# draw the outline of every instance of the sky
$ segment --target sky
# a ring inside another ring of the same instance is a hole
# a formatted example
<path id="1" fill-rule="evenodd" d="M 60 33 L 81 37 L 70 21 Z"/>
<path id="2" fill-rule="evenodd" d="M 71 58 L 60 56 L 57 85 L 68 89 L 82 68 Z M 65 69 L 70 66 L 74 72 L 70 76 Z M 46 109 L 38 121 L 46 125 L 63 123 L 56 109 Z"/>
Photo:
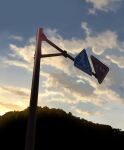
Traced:
<path id="1" fill-rule="evenodd" d="M 42 107 L 47 106 L 51 108 L 59 108 L 69 112 L 78 117 L 83 118 L 96 123 L 100 123 L 110 125 L 115 128 L 118 128 L 124 131 L 124 119 L 123 115 L 124 111 L 124 38 L 124 22 L 123 18 L 124 10 L 124 0 L 51 0 L 53 1 L 45 0 L 10 0 L 12 1 L 4 0 L 0 0 L 0 115 L 2 115 L 9 111 L 22 110 L 29 106 L 32 75 L 35 47 L 36 32 L 39 27 L 42 27 L 47 38 L 54 42 L 54 43 L 74 57 L 82 50 L 86 49 L 89 59 L 92 54 L 108 66 L 111 69 L 102 84 L 99 84 L 96 79 L 81 71 L 75 67 L 72 61 L 63 57 L 43 58 L 41 60 L 39 91 L 38 105 Z M 43 41 L 42 46 L 42 54 L 51 53 L 55 53 L 58 51 Z"/>

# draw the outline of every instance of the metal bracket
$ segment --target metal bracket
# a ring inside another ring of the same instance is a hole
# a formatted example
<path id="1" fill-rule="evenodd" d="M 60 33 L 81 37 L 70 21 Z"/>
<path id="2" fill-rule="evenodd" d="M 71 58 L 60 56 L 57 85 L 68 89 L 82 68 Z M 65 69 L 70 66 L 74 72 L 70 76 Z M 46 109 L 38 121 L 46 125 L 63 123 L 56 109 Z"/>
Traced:
<path id="1" fill-rule="evenodd" d="M 60 53 L 57 53 L 53 54 L 43 54 L 42 53 L 41 58 L 49 57 L 62 56 L 64 54 Z"/>

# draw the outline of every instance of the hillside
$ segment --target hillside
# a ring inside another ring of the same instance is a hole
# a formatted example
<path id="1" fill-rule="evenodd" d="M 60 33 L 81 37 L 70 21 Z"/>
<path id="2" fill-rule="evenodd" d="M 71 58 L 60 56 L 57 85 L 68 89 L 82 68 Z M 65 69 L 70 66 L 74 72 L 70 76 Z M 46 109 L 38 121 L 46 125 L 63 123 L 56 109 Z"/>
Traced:
<path id="1" fill-rule="evenodd" d="M 67 113 L 62 110 L 58 109 L 50 109 L 47 107 L 42 108 L 38 107 L 37 116 L 37 121 L 36 142 L 36 150 L 57 149 L 76 149 L 74 150 L 82 149 L 86 149 L 90 148 L 101 149 L 101 148 L 108 149 L 108 147 L 113 148 L 119 149 L 123 146 L 124 136 L 124 132 L 123 132 L 118 129 L 114 129 L 110 126 L 106 125 L 96 124 L 74 116 L 70 113 L 67 114 Z M 0 117 L 0 150 L 9 150 L 7 149 L 16 150 L 24 150 L 25 136 L 26 132 L 27 122 L 28 109 L 25 110 L 20 112 L 9 112 L 4 115 Z"/>

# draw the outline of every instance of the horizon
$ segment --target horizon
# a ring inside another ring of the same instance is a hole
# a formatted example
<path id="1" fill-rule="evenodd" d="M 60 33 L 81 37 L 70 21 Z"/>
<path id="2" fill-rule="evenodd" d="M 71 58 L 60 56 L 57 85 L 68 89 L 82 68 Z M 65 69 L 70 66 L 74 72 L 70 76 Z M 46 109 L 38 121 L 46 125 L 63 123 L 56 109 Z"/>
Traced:
<path id="1" fill-rule="evenodd" d="M 121 128 L 115 128 L 112 126 L 108 124 L 102 124 L 98 122 L 93 122 L 89 120 L 87 120 L 78 116 L 73 115 L 73 113 L 70 112 L 67 112 L 64 110 L 60 108 L 50 108 L 46 106 L 42 107 L 40 106 L 36 106 L 39 107 L 38 110 L 39 108 L 44 110 L 45 109 L 47 108 L 49 111 L 54 109 L 55 112 L 59 111 L 63 111 L 63 112 L 67 114 L 65 115 L 70 115 L 70 113 L 71 113 L 71 117 L 72 116 L 75 118 L 79 119 L 81 122 L 82 119 L 88 121 L 86 122 L 92 123 L 96 125 L 102 125 L 109 126 L 113 129 L 117 129 L 118 130 L 119 129 L 120 132 L 124 132 L 124 130 L 120 129 Z M 11 111 L 4 113 L 6 114 L 0 115 L 0 117 L 3 117 L 4 119 L 4 115 L 6 115 L 8 113 L 16 113 L 14 114 L 19 113 L 21 113 L 25 111 L 27 108 L 28 110 L 28 107 L 23 110 L 19 111 L 13 111 L 15 110 Z M 50 113 L 49 115 L 51 115 Z"/>

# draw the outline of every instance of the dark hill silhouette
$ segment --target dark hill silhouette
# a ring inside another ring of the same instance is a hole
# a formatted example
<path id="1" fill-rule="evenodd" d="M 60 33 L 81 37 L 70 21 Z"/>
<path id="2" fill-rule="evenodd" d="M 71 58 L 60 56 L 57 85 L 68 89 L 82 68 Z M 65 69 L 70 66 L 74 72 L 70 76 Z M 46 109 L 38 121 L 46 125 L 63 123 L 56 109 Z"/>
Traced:
<path id="1" fill-rule="evenodd" d="M 96 124 L 74 116 L 70 113 L 67 114 L 67 113 L 60 109 L 50 109 L 47 107 L 42 108 L 38 107 L 37 116 L 36 142 L 36 150 L 44 150 L 51 149 L 55 150 L 55 149 L 59 150 L 60 149 L 66 150 L 76 149 L 74 150 L 82 149 L 80 150 L 91 149 L 108 149 L 110 146 L 110 149 L 116 149 L 118 150 L 123 149 L 124 137 L 124 132 L 118 129 L 114 129 L 110 126 L 106 125 Z M 4 115 L 0 117 L 0 150 L 24 150 L 25 138 L 26 133 L 27 121 L 28 109 L 25 110 L 20 112 L 9 112 Z"/>

